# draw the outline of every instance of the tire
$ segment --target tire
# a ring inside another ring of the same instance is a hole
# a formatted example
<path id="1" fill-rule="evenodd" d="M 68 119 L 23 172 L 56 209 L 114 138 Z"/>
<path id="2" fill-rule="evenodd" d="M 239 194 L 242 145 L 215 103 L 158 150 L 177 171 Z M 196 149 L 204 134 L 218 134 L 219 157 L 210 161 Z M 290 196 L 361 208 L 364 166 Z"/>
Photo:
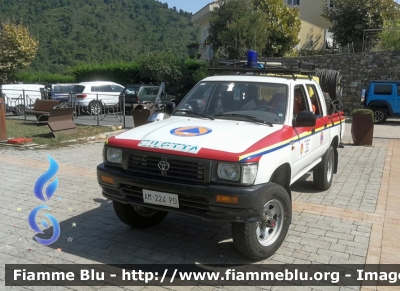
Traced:
<path id="1" fill-rule="evenodd" d="M 279 248 L 283 242 L 287 234 L 292 216 L 292 210 L 290 198 L 286 190 L 280 185 L 270 182 L 267 186 L 264 201 L 263 221 L 248 223 L 242 223 L 236 222 L 232 223 L 232 232 L 233 242 L 237 250 L 245 256 L 253 260 L 263 260 L 273 255 Z M 267 220 L 267 218 L 272 218 L 272 220 Z M 264 231 L 262 226 L 264 222 Z"/>
<path id="2" fill-rule="evenodd" d="M 126 224 L 131 227 L 137 229 L 146 228 L 154 226 L 158 224 L 167 216 L 168 212 L 164 211 L 157 210 L 145 207 L 139 206 L 134 206 L 126 204 L 121 203 L 116 201 L 113 201 L 114 210 L 119 219 Z"/>
<path id="3" fill-rule="evenodd" d="M 13 114 L 17 116 L 21 116 L 25 114 L 25 109 L 23 105 L 20 105 L 16 106 L 15 111 L 13 111 Z"/>
<path id="4" fill-rule="evenodd" d="M 69 106 L 67 102 L 61 102 L 58 106 L 58 108 L 68 108 Z"/>
<path id="5" fill-rule="evenodd" d="M 98 115 L 102 113 L 102 106 L 101 102 L 97 101 L 91 101 L 89 104 L 89 114 L 94 115 Z"/>
<path id="6" fill-rule="evenodd" d="M 387 111 L 383 109 L 375 109 L 373 110 L 374 114 L 373 122 L 376 124 L 380 124 L 386 121 L 387 117 Z"/>
<path id="7" fill-rule="evenodd" d="M 313 179 L 315 187 L 320 190 L 324 191 L 328 190 L 331 186 L 333 178 L 334 167 L 335 159 L 334 155 L 334 151 L 332 147 L 329 147 L 329 148 L 322 157 L 322 159 L 320 163 L 314 168 L 313 173 Z"/>

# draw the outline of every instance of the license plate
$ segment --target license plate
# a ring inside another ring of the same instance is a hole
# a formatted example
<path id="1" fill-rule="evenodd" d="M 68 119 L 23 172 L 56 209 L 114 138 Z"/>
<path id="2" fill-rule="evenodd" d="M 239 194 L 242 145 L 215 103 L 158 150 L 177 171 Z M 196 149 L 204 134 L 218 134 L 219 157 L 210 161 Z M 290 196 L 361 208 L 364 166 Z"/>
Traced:
<path id="1" fill-rule="evenodd" d="M 179 208 L 179 202 L 178 195 L 176 194 L 172 194 L 154 191 L 143 189 L 143 198 L 145 203 L 160 205 L 177 208 Z"/>

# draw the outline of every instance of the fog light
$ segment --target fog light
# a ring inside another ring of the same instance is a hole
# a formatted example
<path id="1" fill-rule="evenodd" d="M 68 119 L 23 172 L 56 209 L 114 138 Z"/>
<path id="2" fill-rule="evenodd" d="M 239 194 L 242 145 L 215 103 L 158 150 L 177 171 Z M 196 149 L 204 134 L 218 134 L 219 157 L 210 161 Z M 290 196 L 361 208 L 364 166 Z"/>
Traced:
<path id="1" fill-rule="evenodd" d="M 109 184 L 114 184 L 114 180 L 113 178 L 101 175 L 100 176 L 101 181 Z"/>
<path id="2" fill-rule="evenodd" d="M 239 200 L 239 198 L 238 197 L 230 196 L 220 195 L 216 195 L 216 202 L 220 203 L 231 204 L 237 205 Z"/>

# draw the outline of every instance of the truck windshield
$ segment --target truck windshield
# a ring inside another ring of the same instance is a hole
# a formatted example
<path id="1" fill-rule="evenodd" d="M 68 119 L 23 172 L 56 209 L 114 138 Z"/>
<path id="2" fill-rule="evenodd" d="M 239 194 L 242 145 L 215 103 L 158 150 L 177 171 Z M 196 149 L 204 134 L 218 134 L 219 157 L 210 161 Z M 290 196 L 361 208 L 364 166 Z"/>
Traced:
<path id="1" fill-rule="evenodd" d="M 196 85 L 178 106 L 174 114 L 176 116 L 187 116 L 194 112 L 193 117 L 200 114 L 218 119 L 224 119 L 248 121 L 252 118 L 262 121 L 269 124 L 282 124 L 286 115 L 288 95 L 288 87 L 286 84 L 230 81 L 214 81 L 210 82 L 202 82 Z"/>

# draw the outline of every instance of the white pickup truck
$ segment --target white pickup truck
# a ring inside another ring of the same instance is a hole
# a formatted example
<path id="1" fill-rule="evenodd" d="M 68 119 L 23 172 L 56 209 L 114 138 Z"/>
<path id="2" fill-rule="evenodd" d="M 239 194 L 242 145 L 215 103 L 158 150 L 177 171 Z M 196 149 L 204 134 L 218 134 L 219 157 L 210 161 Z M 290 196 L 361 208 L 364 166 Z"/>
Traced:
<path id="1" fill-rule="evenodd" d="M 266 74 L 255 73 L 256 69 L 238 71 L 239 73 L 208 77 L 199 82 L 186 96 L 168 119 L 144 125 L 125 132 L 106 141 L 103 152 L 104 162 L 97 167 L 97 177 L 104 196 L 112 200 L 116 214 L 125 223 L 134 228 L 150 227 L 159 223 L 171 212 L 200 218 L 208 221 L 231 222 L 234 245 L 241 253 L 254 260 L 261 260 L 274 254 L 285 239 L 292 217 L 291 194 L 290 186 L 307 172 L 312 171 L 316 188 L 320 190 L 329 190 L 338 164 L 338 148 L 345 128 L 344 113 L 333 110 L 329 112 L 319 83 L 307 72 L 306 76 L 291 74 L 284 76 L 271 76 L 266 69 L 259 69 Z"/>

